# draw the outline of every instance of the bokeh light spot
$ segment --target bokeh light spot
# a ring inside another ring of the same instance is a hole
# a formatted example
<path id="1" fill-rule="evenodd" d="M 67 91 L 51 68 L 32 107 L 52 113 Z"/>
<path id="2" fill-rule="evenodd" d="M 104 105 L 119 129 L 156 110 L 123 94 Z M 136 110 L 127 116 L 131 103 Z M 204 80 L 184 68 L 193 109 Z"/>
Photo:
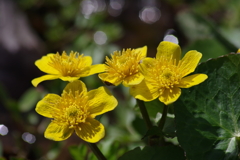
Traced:
<path id="1" fill-rule="evenodd" d="M 96 44 L 101 45 L 105 44 L 107 40 L 107 35 L 105 33 L 101 31 L 97 31 L 94 35 L 94 40 Z"/>
<path id="2" fill-rule="evenodd" d="M 172 42 L 176 44 L 179 44 L 178 38 L 173 35 L 166 35 L 163 40 L 163 41 L 167 41 Z"/>
<path id="3" fill-rule="evenodd" d="M 30 132 L 26 132 L 22 134 L 22 139 L 26 142 L 32 144 L 36 141 L 36 137 L 32 134 L 28 133 Z"/>
<path id="4" fill-rule="evenodd" d="M 4 136 L 8 134 L 8 129 L 5 125 L 1 124 L 0 127 L 0 135 Z"/>
<path id="5" fill-rule="evenodd" d="M 144 22 L 150 24 L 154 23 L 160 19 L 161 13 L 159 9 L 155 7 L 145 7 L 140 11 L 139 15 L 140 19 Z"/>

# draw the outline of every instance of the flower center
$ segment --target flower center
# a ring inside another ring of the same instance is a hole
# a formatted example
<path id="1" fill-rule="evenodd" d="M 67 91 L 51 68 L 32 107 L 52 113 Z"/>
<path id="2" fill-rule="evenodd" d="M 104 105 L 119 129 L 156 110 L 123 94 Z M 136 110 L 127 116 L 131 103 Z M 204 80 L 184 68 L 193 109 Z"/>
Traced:
<path id="1" fill-rule="evenodd" d="M 84 64 L 82 59 L 83 55 L 79 55 L 79 53 L 75 52 L 75 53 L 72 51 L 69 56 L 67 55 L 65 51 L 64 51 L 62 55 L 59 55 L 59 53 L 55 54 L 51 59 L 51 63 L 50 61 L 49 65 L 54 68 L 60 72 L 62 76 L 66 76 L 75 77 L 79 75 L 82 71 L 84 67 Z"/>
<path id="2" fill-rule="evenodd" d="M 122 53 L 119 51 L 115 51 L 111 56 L 112 59 L 106 58 L 106 64 L 108 65 L 107 70 L 107 72 L 115 77 L 115 76 L 123 79 L 126 77 L 133 75 L 139 72 L 139 62 L 144 58 L 140 53 L 135 51 L 136 50 L 126 49 L 128 50 L 123 50 Z"/>
<path id="3" fill-rule="evenodd" d="M 150 81 L 151 84 L 159 90 L 160 94 L 164 94 L 162 93 L 167 89 L 171 92 L 175 85 L 179 84 L 181 77 L 179 73 L 178 74 L 177 66 L 171 63 L 162 61 L 156 60 L 154 64 L 151 64 L 151 65 L 148 69 L 147 77 L 149 77 L 145 79 L 148 81 Z"/>
<path id="4" fill-rule="evenodd" d="M 59 109 L 52 113 L 55 122 L 56 121 L 59 123 L 63 123 L 69 125 L 69 128 L 75 128 L 80 123 L 84 123 L 86 122 L 86 118 L 91 114 L 87 111 L 88 102 L 87 104 L 87 97 L 82 95 L 83 94 L 78 94 L 78 92 L 75 93 L 75 95 L 70 92 L 69 93 L 65 92 L 63 92 L 61 100 L 59 101 L 57 105 Z"/>
<path id="5" fill-rule="evenodd" d="M 86 115 L 82 109 L 77 106 L 79 105 L 74 104 L 72 105 L 67 108 L 66 107 L 65 113 L 64 115 L 66 120 L 70 127 L 68 128 L 73 128 L 79 124 L 80 123 L 84 123 L 87 117 L 87 113 Z"/>

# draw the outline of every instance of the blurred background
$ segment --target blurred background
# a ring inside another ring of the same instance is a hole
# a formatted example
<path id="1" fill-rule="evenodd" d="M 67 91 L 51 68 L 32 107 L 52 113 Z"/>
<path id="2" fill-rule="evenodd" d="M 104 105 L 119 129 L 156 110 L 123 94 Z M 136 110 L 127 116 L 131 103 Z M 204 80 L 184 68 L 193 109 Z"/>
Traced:
<path id="1" fill-rule="evenodd" d="M 240 0 L 234 0 L 119 0 L 54 0 L 50 1 L 38 0 L 0 0 L 0 155 L 0 159 L 23 160 L 62 160 L 71 159 L 75 160 L 88 159 L 96 159 L 81 139 L 74 135 L 64 142 L 54 142 L 44 138 L 43 134 L 50 120 L 39 115 L 34 110 L 36 103 L 48 93 L 60 94 L 67 83 L 59 80 L 42 82 L 37 88 L 32 87 L 31 80 L 44 74 L 34 65 L 35 61 L 48 53 L 53 53 L 72 50 L 92 56 L 94 64 L 104 63 L 105 57 L 110 55 L 113 51 L 125 48 L 136 48 L 148 45 L 148 56 L 154 57 L 159 43 L 163 40 L 173 41 L 181 46 L 183 54 L 192 49 L 200 51 L 203 55 L 202 62 L 206 60 L 237 51 L 240 46 Z M 109 160 L 115 160 L 125 152 L 145 143 L 141 139 L 144 135 L 146 130 L 138 110 L 135 106 L 137 102 L 129 95 L 127 87 L 118 86 L 110 89 L 119 101 L 119 105 L 115 110 L 103 115 L 100 120 L 106 127 L 106 137 L 98 145 Z M 81 79 L 86 83 L 89 91 L 103 85 L 96 75 Z M 162 109 L 157 102 L 149 111 L 152 121 L 157 121 Z M 166 143 L 177 144 L 177 139 L 166 139 Z M 170 120 L 174 122 L 174 117 Z"/>

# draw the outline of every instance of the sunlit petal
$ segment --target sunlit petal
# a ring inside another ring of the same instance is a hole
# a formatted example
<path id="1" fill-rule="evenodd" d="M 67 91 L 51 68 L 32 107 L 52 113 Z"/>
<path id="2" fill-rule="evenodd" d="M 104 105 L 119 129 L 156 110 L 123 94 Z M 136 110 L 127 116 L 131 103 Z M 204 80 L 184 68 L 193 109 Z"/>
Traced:
<path id="1" fill-rule="evenodd" d="M 126 77 L 123 81 L 123 85 L 127 87 L 129 87 L 131 85 L 136 85 L 140 83 L 144 78 L 145 77 L 141 74 L 143 73 L 137 72 L 139 73 Z"/>
<path id="2" fill-rule="evenodd" d="M 147 55 L 147 46 L 146 46 L 139 48 L 135 49 L 135 53 L 136 52 L 141 54 L 141 56 L 146 57 Z"/>
<path id="3" fill-rule="evenodd" d="M 132 86 L 130 86 L 130 94 L 137 99 L 139 99 L 145 101 L 151 101 L 155 99 L 159 96 L 158 88 L 155 87 L 150 84 L 147 84 L 144 79 L 140 84 Z"/>
<path id="4" fill-rule="evenodd" d="M 106 69 L 106 65 L 104 64 L 95 64 L 97 65 L 92 65 L 89 73 L 88 74 L 88 75 L 92 75 L 98 73 L 104 72 Z"/>
<path id="5" fill-rule="evenodd" d="M 201 53 L 194 50 L 190 50 L 192 51 L 187 52 L 183 58 L 180 62 L 178 66 L 179 67 L 179 71 L 182 75 L 182 77 L 184 77 L 189 74 L 193 72 L 194 72 L 194 71 L 198 64 L 202 56 L 202 54 Z"/>
<path id="6" fill-rule="evenodd" d="M 77 92 L 79 94 L 83 92 L 83 94 L 86 94 L 87 93 L 87 89 L 85 84 L 81 81 L 79 80 L 75 80 L 77 81 L 74 81 L 70 83 L 68 83 L 66 87 L 65 86 L 64 91 L 68 92 L 66 93 L 72 92 L 74 94 Z"/>
<path id="7" fill-rule="evenodd" d="M 181 89 L 176 87 L 171 90 L 173 91 L 168 90 L 170 89 L 165 89 L 165 90 L 161 96 L 160 94 L 159 100 L 165 104 L 166 105 L 168 105 L 174 102 L 180 97 L 181 93 Z"/>
<path id="8" fill-rule="evenodd" d="M 148 57 L 144 59 L 140 65 L 140 68 L 144 75 L 147 75 L 148 73 L 148 69 L 153 68 L 155 64 L 156 60 L 155 58 L 150 58 Z"/>
<path id="9" fill-rule="evenodd" d="M 56 105 L 60 99 L 61 97 L 55 94 L 47 94 L 42 100 L 38 102 L 36 107 L 35 109 L 37 113 L 41 115 L 49 118 L 53 118 L 52 113 L 56 111 L 57 109 L 58 111 L 57 105 Z"/>
<path id="10" fill-rule="evenodd" d="M 159 45 L 157 49 L 157 53 L 156 58 L 159 59 L 163 58 L 163 59 L 167 61 L 171 61 L 175 60 L 177 65 L 179 60 L 180 60 L 181 54 L 181 50 L 180 46 L 174 43 L 166 41 L 162 41 Z"/>
<path id="11" fill-rule="evenodd" d="M 96 120 L 91 118 L 87 118 L 87 123 L 83 123 L 79 124 L 79 126 L 75 129 L 76 133 L 79 137 L 87 142 L 94 143 L 98 142 L 101 139 L 105 136 L 105 131 L 104 127 L 100 122 Z"/>
<path id="12" fill-rule="evenodd" d="M 208 77 L 206 74 L 195 74 L 193 75 L 192 75 L 182 78 L 180 84 L 179 83 L 178 87 L 183 88 L 189 88 L 191 87 L 199 84 L 206 80 Z"/>
<path id="13" fill-rule="evenodd" d="M 88 110 L 93 118 L 96 116 L 112 110 L 116 107 L 118 103 L 116 99 L 115 98 L 106 87 L 99 87 L 98 89 L 92 90 L 87 93 L 89 106 L 90 108 Z"/>
<path id="14" fill-rule="evenodd" d="M 35 87 L 38 86 L 38 84 L 44 81 L 49 80 L 57 79 L 61 76 L 57 75 L 45 75 L 34 79 L 31 81 L 34 87 L 35 85 Z"/>
<path id="15" fill-rule="evenodd" d="M 102 73 L 97 76 L 104 82 L 110 83 L 116 86 L 120 84 L 123 80 L 122 78 L 112 75 L 108 73 Z"/>
<path id="16" fill-rule="evenodd" d="M 85 56 L 83 57 L 82 58 L 82 63 L 84 63 L 84 66 L 91 66 L 92 64 L 92 57 L 90 56 Z"/>
<path id="17" fill-rule="evenodd" d="M 68 125 L 64 124 L 55 123 L 54 121 L 50 123 L 47 128 L 44 134 L 45 138 L 56 141 L 61 141 L 66 139 L 69 138 L 74 131 L 74 129 L 70 129 Z"/>
<path id="18" fill-rule="evenodd" d="M 60 74 L 59 71 L 54 68 L 50 66 L 49 65 L 50 60 L 51 62 L 51 58 L 53 58 L 55 54 L 49 54 L 45 56 L 44 56 L 40 59 L 35 62 L 35 65 L 42 71 L 49 74 Z"/>

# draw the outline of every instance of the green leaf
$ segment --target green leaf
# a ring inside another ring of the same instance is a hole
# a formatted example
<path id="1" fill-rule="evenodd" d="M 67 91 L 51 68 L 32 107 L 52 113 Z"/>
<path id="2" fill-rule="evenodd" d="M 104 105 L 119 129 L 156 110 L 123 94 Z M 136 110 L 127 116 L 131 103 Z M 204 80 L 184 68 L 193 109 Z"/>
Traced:
<path id="1" fill-rule="evenodd" d="M 156 126 L 154 126 L 150 128 L 147 132 L 142 139 L 143 139 L 147 137 L 156 135 L 159 136 L 163 136 L 163 132 Z"/>
<path id="2" fill-rule="evenodd" d="M 27 90 L 20 99 L 19 102 L 19 110 L 23 112 L 26 112 L 32 109 L 40 98 L 41 97 L 41 93 L 34 88 L 31 88 Z"/>
<path id="3" fill-rule="evenodd" d="M 200 65 L 196 71 L 196 73 L 204 73 L 208 75 L 208 79 L 204 82 L 197 86 L 192 87 L 188 89 L 182 89 L 182 94 L 179 100 L 174 104 L 174 108 L 176 121 L 177 135 L 179 143 L 186 152 L 188 159 L 201 160 L 238 160 L 239 147 L 238 146 L 240 134 L 240 60 L 240 54 L 228 54 L 228 55 L 207 61 L 207 62 Z"/>
<path id="4" fill-rule="evenodd" d="M 88 149 L 87 148 L 85 145 L 81 145 L 77 146 L 70 146 L 69 149 L 71 155 L 74 160 L 81 160 L 85 159 L 85 158 L 87 154 Z"/>
<path id="5" fill-rule="evenodd" d="M 157 99 L 154 100 L 149 102 L 144 102 L 145 105 L 149 115 L 151 118 L 155 118 L 157 113 L 160 112 L 158 113 L 162 113 L 164 105 Z"/>
<path id="6" fill-rule="evenodd" d="M 157 146 L 153 147 L 149 146 L 146 146 L 141 150 L 140 146 L 126 153 L 117 160 L 185 160 L 184 152 L 180 147 L 176 146 L 169 146 L 161 147 Z"/>

